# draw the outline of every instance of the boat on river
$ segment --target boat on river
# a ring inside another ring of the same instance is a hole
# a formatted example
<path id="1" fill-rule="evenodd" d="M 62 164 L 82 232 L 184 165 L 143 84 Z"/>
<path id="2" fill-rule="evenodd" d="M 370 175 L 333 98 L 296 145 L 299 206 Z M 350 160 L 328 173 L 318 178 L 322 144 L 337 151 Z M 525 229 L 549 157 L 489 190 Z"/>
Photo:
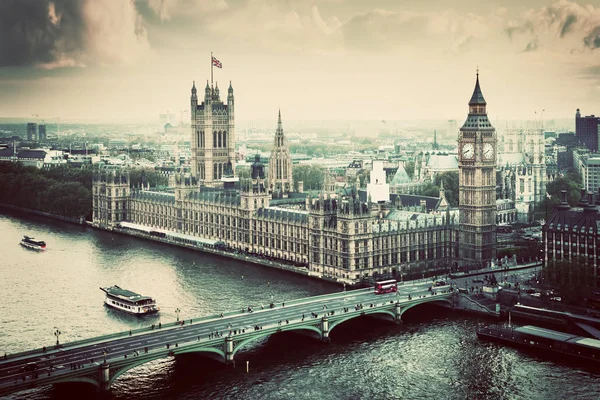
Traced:
<path id="1" fill-rule="evenodd" d="M 543 353 L 553 353 L 562 356 L 568 356 L 575 359 L 590 361 L 596 363 L 600 363 L 600 340 L 575 335 L 529 325 L 517 327 L 507 327 L 501 326 L 485 327 L 477 330 L 477 336 L 480 338 L 504 343 L 515 346 L 538 350 Z"/>
<path id="2" fill-rule="evenodd" d="M 106 293 L 104 304 L 107 306 L 130 314 L 139 316 L 153 314 L 159 311 L 159 309 L 154 298 L 148 296 L 144 296 L 134 292 L 124 289 L 123 289 L 116 285 L 109 287 L 100 287 L 100 289 Z"/>
<path id="3" fill-rule="evenodd" d="M 32 237 L 26 236 L 24 236 L 20 243 L 24 247 L 36 250 L 42 251 L 46 249 L 46 243 L 43 241 L 36 240 Z"/>

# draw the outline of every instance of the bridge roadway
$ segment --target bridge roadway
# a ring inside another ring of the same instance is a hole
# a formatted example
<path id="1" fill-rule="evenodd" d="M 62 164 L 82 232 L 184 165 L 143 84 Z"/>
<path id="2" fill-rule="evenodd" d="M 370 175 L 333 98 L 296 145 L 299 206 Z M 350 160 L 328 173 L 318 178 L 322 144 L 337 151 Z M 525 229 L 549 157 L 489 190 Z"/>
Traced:
<path id="1" fill-rule="evenodd" d="M 340 323 L 362 315 L 375 314 L 393 321 L 400 322 L 402 313 L 413 306 L 427 302 L 442 302 L 449 307 L 453 305 L 453 296 L 449 286 L 437 288 L 435 296 L 422 286 L 401 287 L 402 292 L 377 295 L 369 288 L 312 297 L 276 304 L 274 308 L 256 309 L 252 312 L 241 311 L 211 316 L 171 323 L 129 331 L 68 343 L 6 356 L 0 359 L 0 396 L 33 387 L 66 382 L 87 382 L 95 385 L 101 390 L 108 390 L 116 378 L 127 370 L 150 361 L 183 353 L 198 352 L 227 363 L 234 363 L 235 353 L 253 342 L 282 331 L 297 331 L 325 341 L 329 341 L 329 332 Z"/>

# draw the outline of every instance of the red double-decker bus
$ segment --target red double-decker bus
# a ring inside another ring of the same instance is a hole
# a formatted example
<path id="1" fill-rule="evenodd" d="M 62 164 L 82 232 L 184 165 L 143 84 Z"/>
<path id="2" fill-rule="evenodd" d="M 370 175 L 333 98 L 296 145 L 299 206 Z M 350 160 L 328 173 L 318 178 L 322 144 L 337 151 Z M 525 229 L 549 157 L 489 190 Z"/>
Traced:
<path id="1" fill-rule="evenodd" d="M 397 281 L 393 279 L 392 280 L 388 280 L 375 282 L 374 286 L 374 290 L 376 294 L 383 294 L 393 292 L 397 292 L 398 290 Z"/>

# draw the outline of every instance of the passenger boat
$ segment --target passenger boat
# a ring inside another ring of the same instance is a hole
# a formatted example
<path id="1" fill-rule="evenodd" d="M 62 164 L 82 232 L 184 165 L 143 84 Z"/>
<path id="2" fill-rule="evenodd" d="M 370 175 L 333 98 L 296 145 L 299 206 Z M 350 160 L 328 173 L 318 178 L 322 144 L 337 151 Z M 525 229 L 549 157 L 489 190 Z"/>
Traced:
<path id="1" fill-rule="evenodd" d="M 38 250 L 45 250 L 47 244 L 43 241 L 38 241 L 33 238 L 28 236 L 24 236 L 20 243 L 23 246 L 31 249 Z"/>
<path id="2" fill-rule="evenodd" d="M 138 316 L 152 314 L 159 311 L 159 307 L 157 307 L 156 302 L 152 297 L 144 296 L 128 290 L 123 289 L 116 285 L 115 286 L 99 288 L 106 293 L 105 300 L 105 305 L 130 314 Z"/>
<path id="3" fill-rule="evenodd" d="M 528 348 L 556 354 L 563 356 L 569 356 L 573 358 L 587 361 L 600 362 L 600 340 L 584 337 L 529 325 L 509 328 L 500 326 L 480 328 L 477 332 L 477 336 L 484 339 L 506 343 L 515 346 Z"/>

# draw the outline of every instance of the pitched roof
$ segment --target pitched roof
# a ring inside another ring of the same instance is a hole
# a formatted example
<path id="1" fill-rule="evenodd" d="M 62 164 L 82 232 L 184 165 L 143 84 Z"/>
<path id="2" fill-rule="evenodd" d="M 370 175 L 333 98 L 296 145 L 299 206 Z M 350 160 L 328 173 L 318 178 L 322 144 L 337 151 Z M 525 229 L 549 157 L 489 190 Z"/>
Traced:
<path id="1" fill-rule="evenodd" d="M 475 86 L 473 94 L 470 101 L 469 100 L 469 105 L 486 105 L 486 102 L 482 94 L 479 83 L 478 74 L 477 72 L 476 86 L 475 84 Z"/>

